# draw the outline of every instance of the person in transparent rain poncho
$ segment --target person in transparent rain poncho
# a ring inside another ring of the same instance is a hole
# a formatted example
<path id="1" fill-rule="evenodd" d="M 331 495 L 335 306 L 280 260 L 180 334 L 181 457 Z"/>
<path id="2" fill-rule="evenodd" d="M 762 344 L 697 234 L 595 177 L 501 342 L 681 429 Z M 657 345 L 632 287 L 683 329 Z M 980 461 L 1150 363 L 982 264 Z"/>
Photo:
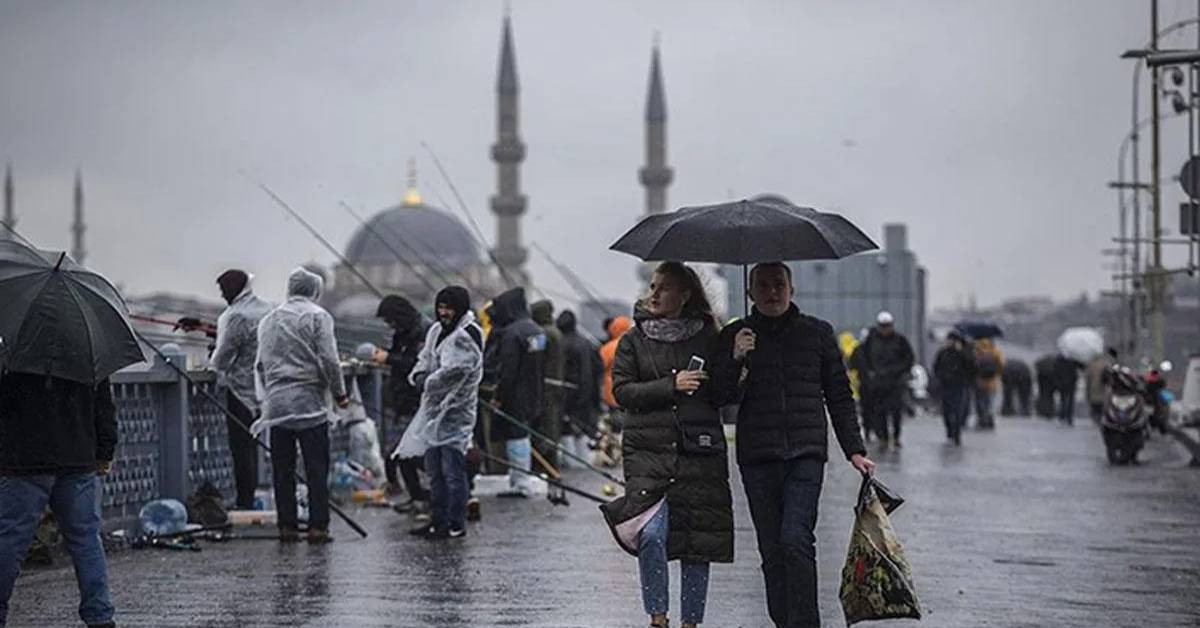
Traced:
<path id="1" fill-rule="evenodd" d="M 430 479 L 431 523 L 411 530 L 414 535 L 430 539 L 460 538 L 466 534 L 466 509 L 468 498 L 468 480 L 466 468 L 466 453 L 469 447 L 477 418 L 478 392 L 483 373 L 483 335 L 471 310 L 468 290 L 459 286 L 450 286 L 439 292 L 435 300 L 438 323 L 428 330 L 425 343 L 410 377 L 411 383 L 422 391 L 419 409 L 402 440 L 401 447 L 415 439 L 425 446 L 425 470 Z"/>
<path id="2" fill-rule="evenodd" d="M 298 267 L 289 275 L 287 300 L 264 317 L 258 328 L 258 351 L 255 366 L 263 415 L 251 426 L 255 436 L 269 427 L 273 465 L 273 479 L 281 542 L 299 541 L 295 481 L 297 444 L 303 453 L 309 503 L 308 542 L 316 544 L 329 542 L 328 525 L 330 520 L 328 477 L 330 461 L 329 442 L 330 396 L 344 409 L 349 402 L 337 352 L 333 317 L 316 303 L 323 286 L 322 277 Z"/>

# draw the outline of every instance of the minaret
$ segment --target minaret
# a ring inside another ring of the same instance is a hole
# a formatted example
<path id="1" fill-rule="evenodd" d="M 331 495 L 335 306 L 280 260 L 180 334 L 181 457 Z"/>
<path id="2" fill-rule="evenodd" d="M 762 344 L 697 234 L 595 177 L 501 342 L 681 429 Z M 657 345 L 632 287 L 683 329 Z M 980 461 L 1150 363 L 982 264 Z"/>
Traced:
<path id="1" fill-rule="evenodd" d="M 416 207 L 422 205 L 422 198 L 419 192 L 417 175 L 416 162 L 415 158 L 410 158 L 408 163 L 407 186 L 403 201 L 404 207 Z"/>
<path id="2" fill-rule="evenodd" d="M 84 237 L 86 230 L 84 222 L 84 199 L 81 172 L 77 169 L 74 190 L 74 219 L 71 229 L 73 237 L 71 256 L 77 264 L 83 266 L 87 253 L 84 246 Z"/>
<path id="3" fill-rule="evenodd" d="M 10 228 L 16 228 L 16 222 L 14 199 L 14 189 L 12 175 L 11 164 L 6 164 L 5 175 L 3 189 L 3 223 Z M 0 240 L 9 239 L 17 239 L 11 233 L 9 229 L 0 229 Z"/>
<path id="4" fill-rule="evenodd" d="M 645 206 L 646 216 L 666 211 L 667 189 L 673 178 L 673 171 L 667 165 L 666 155 L 667 151 L 666 124 L 667 116 L 661 71 L 659 46 L 656 40 L 653 47 L 645 112 L 645 166 L 639 170 L 639 178 L 646 191 Z M 652 266 L 642 265 L 639 270 L 639 276 L 648 281 Z"/>
<path id="5" fill-rule="evenodd" d="M 510 18 L 506 14 L 504 18 L 497 85 L 497 140 L 491 150 L 492 160 L 497 164 L 498 192 L 490 198 L 491 208 L 497 219 L 496 246 L 493 253 L 497 261 L 519 283 L 527 283 L 524 267 L 529 252 L 521 246 L 520 229 L 520 218 L 526 211 L 527 199 L 520 191 L 519 167 L 525 156 L 526 149 L 519 137 L 518 122 L 519 113 L 518 102 L 519 87 L 511 31 Z"/>

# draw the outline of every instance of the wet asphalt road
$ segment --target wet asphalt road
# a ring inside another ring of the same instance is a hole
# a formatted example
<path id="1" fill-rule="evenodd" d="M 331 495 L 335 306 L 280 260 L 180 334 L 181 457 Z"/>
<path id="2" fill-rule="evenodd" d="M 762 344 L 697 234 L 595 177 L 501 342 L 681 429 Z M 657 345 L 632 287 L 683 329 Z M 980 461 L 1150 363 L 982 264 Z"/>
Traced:
<path id="1" fill-rule="evenodd" d="M 1159 437 L 1149 443 L 1140 468 L 1110 468 L 1105 464 L 1100 436 L 1087 420 L 1071 429 L 1038 419 L 1000 419 L 996 433 L 969 433 L 961 450 L 943 444 L 940 420 L 925 418 L 908 422 L 904 450 L 876 456 L 880 478 L 909 500 L 892 518 L 909 556 L 926 614 L 924 621 L 889 624 L 937 626 L 1200 626 L 1200 470 L 1187 467 L 1188 456 L 1172 441 Z M 262 540 L 207 544 L 201 554 L 155 551 L 123 551 L 111 557 L 111 578 L 121 626 L 474 626 L 609 627 L 644 626 L 634 560 L 617 549 L 593 504 L 576 498 L 570 508 L 555 508 L 542 499 L 520 502 L 485 499 L 484 522 L 473 526 L 467 539 L 434 544 L 407 536 L 408 519 L 384 510 L 360 510 L 356 515 L 373 533 L 364 541 L 335 521 L 336 543 L 328 547 L 284 546 Z M 737 563 L 714 566 L 706 626 L 769 627 L 751 526 L 735 469 Z M 837 461 L 828 467 L 819 531 L 822 611 L 826 626 L 844 626 L 837 596 L 838 577 L 850 529 L 858 479 L 848 465 Z M 11 605 L 10 626 L 76 626 L 74 580 L 69 567 L 29 573 L 20 580 Z M 601 481 L 573 471 L 574 480 L 597 490 Z M 678 602 L 678 579 L 672 581 L 672 605 Z"/>

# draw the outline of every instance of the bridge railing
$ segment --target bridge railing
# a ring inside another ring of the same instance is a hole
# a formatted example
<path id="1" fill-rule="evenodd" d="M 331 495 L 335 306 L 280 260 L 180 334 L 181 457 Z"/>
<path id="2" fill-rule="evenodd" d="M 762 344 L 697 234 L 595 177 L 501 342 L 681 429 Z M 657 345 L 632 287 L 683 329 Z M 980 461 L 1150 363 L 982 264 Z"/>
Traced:
<path id="1" fill-rule="evenodd" d="M 117 409 L 118 441 L 111 473 L 102 480 L 101 507 L 106 529 L 132 527 L 141 508 L 154 499 L 171 498 L 183 501 L 205 482 L 211 482 L 228 501 L 234 498 L 234 481 L 225 414 L 200 391 L 207 391 L 223 402 L 225 394 L 210 371 L 189 372 L 193 385 L 157 358 L 147 370 L 119 372 L 111 378 L 113 397 Z M 343 367 L 343 377 L 357 382 L 368 414 L 383 428 L 383 390 L 386 378 L 385 370 L 361 365 Z M 348 436 L 345 429 L 335 429 L 331 435 L 331 456 L 335 460 L 348 449 Z M 269 456 L 260 451 L 259 485 L 270 485 Z M 179 363 L 184 363 L 183 354 L 169 354 Z M 386 444 L 392 435 L 380 433 Z"/>

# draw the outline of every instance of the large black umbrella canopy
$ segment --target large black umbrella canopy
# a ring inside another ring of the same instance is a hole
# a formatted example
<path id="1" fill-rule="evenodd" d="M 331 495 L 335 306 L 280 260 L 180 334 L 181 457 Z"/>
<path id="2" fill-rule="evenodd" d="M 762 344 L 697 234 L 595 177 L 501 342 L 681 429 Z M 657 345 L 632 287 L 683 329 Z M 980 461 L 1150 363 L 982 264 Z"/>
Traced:
<path id="1" fill-rule="evenodd" d="M 974 339 L 980 339 L 1002 337 L 1003 333 L 1002 329 L 994 323 L 983 321 L 961 321 L 954 326 L 956 330 Z"/>
<path id="2" fill-rule="evenodd" d="M 876 244 L 856 226 L 842 216 L 792 204 L 778 197 L 766 196 L 756 198 L 701 206 L 685 207 L 673 212 L 652 215 L 645 218 L 609 248 L 650 261 L 673 260 L 747 265 L 761 262 L 836 259 L 879 248 Z"/>
<path id="3" fill-rule="evenodd" d="M 17 372 L 45 374 L 86 384 L 96 384 L 123 367 L 145 360 L 127 317 L 127 306 L 114 287 L 105 278 L 80 266 L 65 254 L 35 249 L 11 240 L 0 241 L 0 337 L 3 341 L 0 358 L 6 369 Z"/>

